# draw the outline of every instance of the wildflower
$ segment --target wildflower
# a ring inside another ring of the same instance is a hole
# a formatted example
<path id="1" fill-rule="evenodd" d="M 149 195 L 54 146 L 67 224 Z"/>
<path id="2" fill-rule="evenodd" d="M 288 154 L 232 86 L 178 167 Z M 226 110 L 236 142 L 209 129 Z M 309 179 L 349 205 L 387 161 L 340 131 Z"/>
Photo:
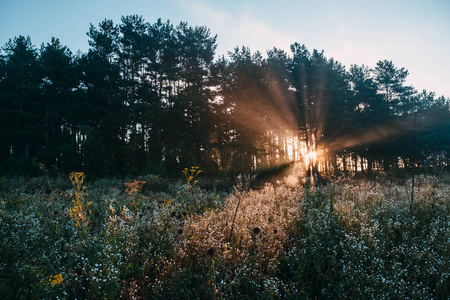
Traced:
<path id="1" fill-rule="evenodd" d="M 75 190 L 79 192 L 83 189 L 82 185 L 84 181 L 85 177 L 84 173 L 82 172 L 72 172 L 71 174 L 70 172 L 70 177 L 69 177 L 72 183 L 74 190 Z"/>
<path id="2" fill-rule="evenodd" d="M 194 186 L 194 185 L 199 182 L 196 180 L 192 183 L 191 183 L 193 179 L 197 176 L 202 172 L 199 168 L 198 166 L 192 166 L 188 171 L 188 168 L 184 168 L 183 172 L 185 176 L 187 185 L 189 187 Z"/>
<path id="3" fill-rule="evenodd" d="M 62 274 L 56 274 L 58 275 L 50 276 L 49 281 L 51 286 L 55 285 L 59 285 L 63 282 L 63 278 Z"/>
<path id="4" fill-rule="evenodd" d="M 131 196 L 135 197 L 137 193 L 139 193 L 142 189 L 143 185 L 147 182 L 145 181 L 136 181 L 136 180 L 133 182 L 123 183 L 127 186 L 126 193 L 130 195 Z"/>

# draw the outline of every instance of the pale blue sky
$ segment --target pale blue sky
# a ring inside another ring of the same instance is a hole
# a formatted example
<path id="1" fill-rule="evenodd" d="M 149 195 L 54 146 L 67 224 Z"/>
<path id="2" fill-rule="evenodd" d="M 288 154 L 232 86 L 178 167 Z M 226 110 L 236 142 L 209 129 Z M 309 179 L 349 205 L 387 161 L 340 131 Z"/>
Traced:
<path id="1" fill-rule="evenodd" d="M 212 33 L 218 35 L 218 45 L 217 54 L 224 54 L 238 45 L 249 46 L 252 51 L 260 50 L 263 54 L 269 49 L 276 47 L 289 51 L 289 45 L 295 42 L 305 44 L 310 51 L 314 49 L 323 50 L 328 58 L 332 57 L 348 67 L 354 63 L 374 67 L 377 61 L 385 59 L 392 60 L 397 67 L 404 67 L 410 71 L 408 82 L 419 90 L 425 89 L 450 98 L 450 0 L 322 0 L 318 1 L 310 0 L 228 0 L 121 0 L 0 0 L 0 44 L 4 45 L 9 39 L 19 35 L 28 35 L 38 48 L 42 42 L 48 43 L 53 35 L 57 37 L 75 53 L 78 49 L 86 53 L 88 46 L 88 39 L 86 35 L 90 23 L 96 25 L 105 18 L 114 20 L 118 24 L 122 15 L 138 14 L 143 16 L 147 22 L 154 23 L 159 17 L 164 21 L 169 20 L 175 25 L 184 20 L 191 26 L 204 25 L 210 28 Z"/>

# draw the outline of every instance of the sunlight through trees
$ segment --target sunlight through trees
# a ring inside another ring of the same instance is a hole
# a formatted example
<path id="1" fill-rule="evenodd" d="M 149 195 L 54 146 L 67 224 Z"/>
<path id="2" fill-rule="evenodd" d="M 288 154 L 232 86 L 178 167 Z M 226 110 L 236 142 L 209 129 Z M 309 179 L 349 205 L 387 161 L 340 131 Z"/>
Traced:
<path id="1" fill-rule="evenodd" d="M 232 49 L 227 56 L 215 58 L 216 38 L 207 27 L 193 27 L 184 22 L 176 25 L 158 20 L 153 24 L 146 22 L 141 15 L 123 16 L 120 25 L 106 19 L 96 26 L 91 25 L 88 33 L 90 49 L 87 53 L 73 53 L 56 38 L 36 49 L 29 37 L 18 36 L 8 41 L 2 49 L 0 63 L 0 165 L 3 174 L 29 174 L 36 172 L 39 162 L 58 173 L 82 170 L 94 176 L 155 173 L 163 175 L 174 174 L 189 165 L 199 165 L 207 175 L 250 173 L 305 159 L 311 161 L 314 171 L 368 172 L 416 166 L 424 168 L 430 152 L 448 153 L 450 145 L 449 100 L 426 91 L 418 92 L 404 83 L 409 71 L 387 60 L 380 60 L 373 69 L 366 66 L 352 65 L 347 69 L 334 58 L 327 58 L 322 51 L 309 51 L 305 45 L 293 42 L 290 54 L 276 48 L 268 50 L 266 57 L 245 47 Z M 412 148 L 413 132 L 417 135 L 417 149 Z M 322 150 L 320 157 L 310 159 L 309 154 Z M 440 166 L 448 167 L 447 158 L 440 161 Z"/>

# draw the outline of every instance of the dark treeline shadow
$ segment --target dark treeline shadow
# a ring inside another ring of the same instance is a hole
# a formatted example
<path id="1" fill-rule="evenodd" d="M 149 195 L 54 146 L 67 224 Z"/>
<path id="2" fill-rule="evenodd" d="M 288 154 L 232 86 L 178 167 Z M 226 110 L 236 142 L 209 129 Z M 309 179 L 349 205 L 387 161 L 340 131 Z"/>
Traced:
<path id="1" fill-rule="evenodd" d="M 106 19 L 97 26 L 91 25 L 87 34 L 90 48 L 87 53 L 73 53 L 56 38 L 36 49 L 29 37 L 19 36 L 8 41 L 2 49 L 0 61 L 0 174 L 39 175 L 39 169 L 66 174 L 77 169 L 96 177 L 151 173 L 166 176 L 177 174 L 186 166 L 200 166 L 206 176 L 228 176 L 243 173 L 256 173 L 310 157 L 314 152 L 313 169 L 324 173 L 367 172 L 417 168 L 442 172 L 447 167 L 450 142 L 450 121 L 449 99 L 424 91 L 420 93 L 404 83 L 409 72 L 387 60 L 380 60 L 373 69 L 353 64 L 348 70 L 333 58 L 326 58 L 323 51 L 309 51 L 304 44 L 293 43 L 289 54 L 275 47 L 264 56 L 245 47 L 233 49 L 226 57 L 215 58 L 216 38 L 207 27 L 158 21 L 151 25 L 140 16 L 123 16 L 120 25 Z M 413 131 L 416 137 L 413 148 Z"/>

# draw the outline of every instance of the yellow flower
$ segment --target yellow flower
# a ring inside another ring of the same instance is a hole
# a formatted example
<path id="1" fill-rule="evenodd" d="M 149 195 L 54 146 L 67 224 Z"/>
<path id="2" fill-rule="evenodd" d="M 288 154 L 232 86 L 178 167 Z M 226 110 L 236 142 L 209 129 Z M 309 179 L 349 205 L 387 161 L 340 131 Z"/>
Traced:
<path id="1" fill-rule="evenodd" d="M 127 186 L 126 193 L 132 196 L 134 196 L 141 191 L 143 186 L 146 182 L 147 181 L 136 181 L 136 180 L 133 182 L 123 183 Z"/>
<path id="2" fill-rule="evenodd" d="M 62 274 L 56 274 L 58 275 L 50 276 L 49 281 L 51 286 L 55 285 L 59 285 L 63 282 L 63 278 Z"/>
<path id="3" fill-rule="evenodd" d="M 194 185 L 198 182 L 197 181 L 192 184 L 191 183 L 192 180 L 202 172 L 199 168 L 198 166 L 192 166 L 190 169 L 186 168 L 182 171 L 184 174 L 186 178 L 186 184 L 187 182 L 188 186 Z"/>

